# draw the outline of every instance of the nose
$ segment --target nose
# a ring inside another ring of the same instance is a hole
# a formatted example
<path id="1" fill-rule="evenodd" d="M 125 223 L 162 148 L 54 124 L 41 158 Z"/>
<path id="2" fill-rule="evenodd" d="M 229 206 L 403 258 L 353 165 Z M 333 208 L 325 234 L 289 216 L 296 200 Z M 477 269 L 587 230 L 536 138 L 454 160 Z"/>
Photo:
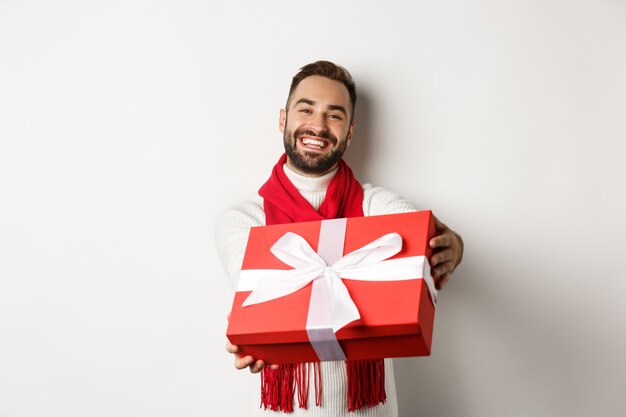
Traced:
<path id="1" fill-rule="evenodd" d="M 327 120 L 323 112 L 315 112 L 314 117 L 310 120 L 311 124 L 311 128 L 312 126 L 317 132 L 327 131 Z"/>

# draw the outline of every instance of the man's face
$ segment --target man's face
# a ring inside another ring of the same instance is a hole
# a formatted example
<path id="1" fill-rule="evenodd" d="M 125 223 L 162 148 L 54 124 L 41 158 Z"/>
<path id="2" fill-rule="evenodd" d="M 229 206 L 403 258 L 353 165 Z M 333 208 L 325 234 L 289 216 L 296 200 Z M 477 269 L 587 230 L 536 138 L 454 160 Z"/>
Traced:
<path id="1" fill-rule="evenodd" d="M 309 76 L 300 82 L 293 92 L 287 109 L 280 112 L 280 129 L 283 134 L 288 167 L 294 171 L 309 176 L 320 176 L 332 170 L 341 158 L 351 140 L 354 124 L 350 122 L 352 111 L 349 94 L 346 87 L 340 82 L 319 76 Z"/>

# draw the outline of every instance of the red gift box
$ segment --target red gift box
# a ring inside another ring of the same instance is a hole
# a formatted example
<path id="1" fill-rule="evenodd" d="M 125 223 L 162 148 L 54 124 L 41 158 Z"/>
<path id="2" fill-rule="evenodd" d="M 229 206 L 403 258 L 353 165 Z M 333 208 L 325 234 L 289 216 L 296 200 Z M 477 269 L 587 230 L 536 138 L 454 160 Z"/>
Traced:
<path id="1" fill-rule="evenodd" d="M 429 260 L 432 252 L 427 243 L 435 234 L 434 220 L 430 210 L 398 214 L 285 224 L 251 228 L 242 266 L 239 285 L 230 315 L 227 336 L 231 343 L 239 346 L 241 355 L 249 355 L 273 364 L 308 362 L 343 359 L 342 354 L 348 359 L 366 359 L 430 355 L 436 292 L 430 273 Z M 288 288 L 286 296 L 274 290 L 282 284 L 289 285 L 304 277 L 307 283 L 299 289 Z M 311 267 L 302 260 L 302 256 L 314 258 L 319 255 L 325 265 Z M 247 297 L 256 292 L 248 301 L 258 295 L 262 300 L 255 304 L 245 306 Z M 343 315 L 330 313 L 330 311 L 349 314 L 339 323 L 326 322 Z M 334 305 L 334 294 L 350 298 Z M 395 250 L 389 248 L 400 243 Z"/>

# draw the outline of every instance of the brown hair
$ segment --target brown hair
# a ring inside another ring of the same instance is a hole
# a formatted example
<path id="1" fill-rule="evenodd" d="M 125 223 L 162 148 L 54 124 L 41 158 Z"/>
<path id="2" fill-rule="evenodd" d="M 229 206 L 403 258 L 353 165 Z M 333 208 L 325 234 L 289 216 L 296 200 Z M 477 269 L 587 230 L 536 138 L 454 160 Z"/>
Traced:
<path id="1" fill-rule="evenodd" d="M 310 76 L 315 75 L 321 76 L 333 80 L 341 82 L 347 89 L 349 93 L 352 109 L 351 122 L 354 116 L 354 111 L 357 97 L 355 84 L 349 72 L 343 67 L 328 61 L 321 60 L 303 66 L 297 74 L 293 77 L 286 105 L 286 109 L 288 110 L 292 94 L 301 81 Z"/>

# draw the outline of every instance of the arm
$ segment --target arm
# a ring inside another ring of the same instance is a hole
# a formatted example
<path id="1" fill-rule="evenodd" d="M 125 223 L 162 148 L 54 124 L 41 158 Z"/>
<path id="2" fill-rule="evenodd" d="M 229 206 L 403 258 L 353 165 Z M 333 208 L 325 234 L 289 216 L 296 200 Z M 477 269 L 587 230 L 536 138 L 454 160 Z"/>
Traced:
<path id="1" fill-rule="evenodd" d="M 220 258 L 234 289 L 236 289 L 249 231 L 251 227 L 264 225 L 265 220 L 261 202 L 253 200 L 227 210 L 220 215 L 215 226 L 215 242 Z M 265 363 L 250 356 L 242 356 L 238 354 L 239 350 L 238 346 L 232 344 L 227 339 L 226 350 L 234 356 L 234 364 L 237 369 L 249 368 L 252 373 L 260 372 L 264 368 Z"/>
<path id="2" fill-rule="evenodd" d="M 233 288 L 236 289 L 238 284 L 239 275 L 244 255 L 250 228 L 256 226 L 261 226 L 265 224 L 265 219 L 262 207 L 262 202 L 255 200 L 244 202 L 238 206 L 228 209 L 221 213 L 215 224 L 215 244 L 221 261 Z"/>

